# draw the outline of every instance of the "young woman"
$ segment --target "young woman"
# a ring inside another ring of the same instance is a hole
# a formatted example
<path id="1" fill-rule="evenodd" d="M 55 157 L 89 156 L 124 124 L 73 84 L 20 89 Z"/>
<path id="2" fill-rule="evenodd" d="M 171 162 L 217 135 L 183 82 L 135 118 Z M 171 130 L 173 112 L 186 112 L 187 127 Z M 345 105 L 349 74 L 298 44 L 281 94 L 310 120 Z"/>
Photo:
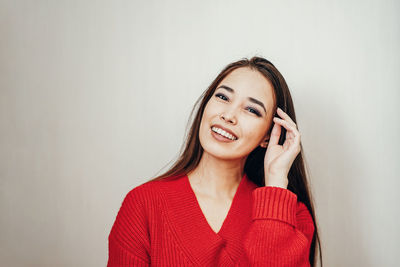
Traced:
<path id="1" fill-rule="evenodd" d="M 131 190 L 125 197 L 110 233 L 108 266 L 315 266 L 316 242 L 320 248 L 317 226 L 302 155 L 302 147 L 291 96 L 284 78 L 271 62 L 263 58 L 255 57 L 232 63 L 225 67 L 196 103 L 195 108 L 199 104 L 190 128 L 180 157 L 167 172 Z"/>

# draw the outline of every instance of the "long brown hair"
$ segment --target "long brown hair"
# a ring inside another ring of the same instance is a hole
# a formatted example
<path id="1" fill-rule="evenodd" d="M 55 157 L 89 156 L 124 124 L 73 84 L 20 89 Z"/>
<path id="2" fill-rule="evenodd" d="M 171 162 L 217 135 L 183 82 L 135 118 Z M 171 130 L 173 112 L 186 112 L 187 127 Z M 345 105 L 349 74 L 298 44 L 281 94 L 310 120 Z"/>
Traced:
<path id="1" fill-rule="evenodd" d="M 201 121 L 206 104 L 212 96 L 218 84 L 230 73 L 237 68 L 246 67 L 259 71 L 263 75 L 272 83 L 274 90 L 276 101 L 276 106 L 281 108 L 297 125 L 294 107 L 287 83 L 281 74 L 271 62 L 261 57 L 252 57 L 250 60 L 245 58 L 227 65 L 214 80 L 205 92 L 200 96 L 192 110 L 189 120 L 190 129 L 186 134 L 186 139 L 181 149 L 179 157 L 168 171 L 150 180 L 151 181 L 160 180 L 169 177 L 176 177 L 182 174 L 186 174 L 197 167 L 203 154 L 203 149 L 200 143 L 198 134 Z M 303 202 L 308 209 L 312 217 L 314 223 L 315 229 L 310 251 L 309 258 L 311 266 L 316 266 L 317 259 L 316 256 L 317 250 L 316 243 L 318 243 L 320 263 L 322 267 L 322 258 L 321 247 L 314 209 L 312 196 L 309 188 L 303 155 L 304 154 L 302 145 L 300 144 L 301 150 L 295 159 L 288 173 L 288 189 L 297 195 L 299 201 Z M 264 158 L 266 149 L 258 146 L 248 155 L 245 163 L 244 170 L 250 180 L 260 187 L 265 186 L 264 175 Z M 280 146 L 284 143 L 286 132 L 285 128 L 281 127 Z M 269 130 L 272 130 L 273 122 Z M 196 114 L 192 120 L 194 112 Z M 277 116 L 276 111 L 274 116 Z"/>

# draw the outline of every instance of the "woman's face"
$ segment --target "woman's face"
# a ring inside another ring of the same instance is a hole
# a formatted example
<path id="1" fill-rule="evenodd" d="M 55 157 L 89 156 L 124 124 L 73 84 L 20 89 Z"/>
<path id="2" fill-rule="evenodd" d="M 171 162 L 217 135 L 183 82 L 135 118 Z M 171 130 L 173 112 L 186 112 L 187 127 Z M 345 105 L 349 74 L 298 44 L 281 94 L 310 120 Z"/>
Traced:
<path id="1" fill-rule="evenodd" d="M 233 71 L 228 75 L 218 84 L 214 93 L 206 105 L 200 125 L 199 136 L 200 142 L 205 152 L 219 158 L 228 159 L 239 159 L 247 156 L 253 150 L 269 137 L 268 131 L 272 122 L 273 114 L 275 114 L 274 105 L 274 93 L 272 85 L 264 76 L 257 71 L 246 67 L 241 67 Z"/>

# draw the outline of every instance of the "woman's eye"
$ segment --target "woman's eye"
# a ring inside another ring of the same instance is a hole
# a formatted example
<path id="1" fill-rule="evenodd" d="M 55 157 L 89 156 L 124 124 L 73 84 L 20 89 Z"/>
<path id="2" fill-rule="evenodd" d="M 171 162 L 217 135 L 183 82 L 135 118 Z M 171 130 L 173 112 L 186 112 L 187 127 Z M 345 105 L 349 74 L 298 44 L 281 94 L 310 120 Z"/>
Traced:
<path id="1" fill-rule="evenodd" d="M 257 116 L 261 116 L 260 112 L 257 112 L 259 111 L 253 108 L 249 107 L 247 109 L 252 113 L 256 114 Z"/>
<path id="2" fill-rule="evenodd" d="M 224 100 L 228 100 L 228 98 L 224 95 L 219 93 L 218 92 L 215 96 L 219 98 Z"/>

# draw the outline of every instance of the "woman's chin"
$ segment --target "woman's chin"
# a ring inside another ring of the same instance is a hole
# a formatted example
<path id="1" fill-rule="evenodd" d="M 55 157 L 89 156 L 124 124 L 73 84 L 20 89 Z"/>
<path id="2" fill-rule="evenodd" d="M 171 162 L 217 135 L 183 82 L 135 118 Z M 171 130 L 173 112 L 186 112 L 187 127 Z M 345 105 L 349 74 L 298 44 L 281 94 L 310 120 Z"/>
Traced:
<path id="1" fill-rule="evenodd" d="M 220 160 L 235 161 L 237 161 L 247 156 L 245 155 L 239 155 L 231 153 L 234 151 L 226 149 L 222 150 L 223 149 L 218 149 L 218 150 L 214 148 L 212 149 L 206 149 L 202 148 L 204 149 L 204 153 L 208 156 L 216 158 Z"/>

